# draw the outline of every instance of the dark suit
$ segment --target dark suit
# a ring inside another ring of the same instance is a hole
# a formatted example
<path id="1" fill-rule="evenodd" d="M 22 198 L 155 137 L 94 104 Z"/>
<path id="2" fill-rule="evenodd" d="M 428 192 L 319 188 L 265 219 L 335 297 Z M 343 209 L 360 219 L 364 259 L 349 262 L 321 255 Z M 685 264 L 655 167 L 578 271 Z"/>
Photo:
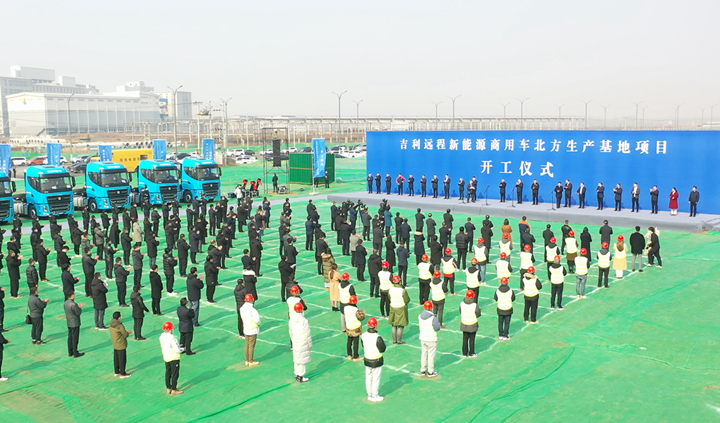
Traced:
<path id="1" fill-rule="evenodd" d="M 506 182 L 502 182 L 499 184 L 500 192 L 500 202 L 505 202 L 506 190 Z"/>
<path id="2" fill-rule="evenodd" d="M 531 187 L 532 191 L 533 201 L 533 205 L 535 205 L 539 204 L 539 187 L 540 189 L 539 183 L 533 183 Z"/>
<path id="3" fill-rule="evenodd" d="M 135 339 L 141 339 L 143 334 L 141 334 L 143 323 L 144 313 L 149 311 L 145 305 L 142 296 L 138 292 L 133 292 L 131 295 L 132 315 L 134 320 L 134 331 Z"/>
<path id="4" fill-rule="evenodd" d="M 179 321 L 179 330 L 181 335 L 179 345 L 185 349 L 184 354 L 193 354 L 191 347 L 191 344 L 193 339 L 194 325 L 192 320 L 195 316 L 194 310 L 186 307 L 187 306 L 181 306 L 177 308 L 177 313 Z"/>
<path id="5" fill-rule="evenodd" d="M 569 183 L 566 183 L 564 187 L 565 195 L 565 207 L 571 207 L 571 203 L 572 191 L 573 186 L 572 183 L 568 182 Z"/>
<path id="6" fill-rule="evenodd" d="M 579 197 L 579 208 L 585 208 L 585 201 L 586 187 L 582 186 L 578 188 L 577 193 Z"/>
<path id="7" fill-rule="evenodd" d="M 615 194 L 615 211 L 621 211 L 622 209 L 622 197 L 623 189 L 620 187 L 618 187 L 613 190 Z"/>
<path id="8" fill-rule="evenodd" d="M 596 208 L 601 211 L 604 207 L 604 195 L 605 187 L 603 186 L 598 186 L 596 190 L 597 194 L 598 207 Z"/>

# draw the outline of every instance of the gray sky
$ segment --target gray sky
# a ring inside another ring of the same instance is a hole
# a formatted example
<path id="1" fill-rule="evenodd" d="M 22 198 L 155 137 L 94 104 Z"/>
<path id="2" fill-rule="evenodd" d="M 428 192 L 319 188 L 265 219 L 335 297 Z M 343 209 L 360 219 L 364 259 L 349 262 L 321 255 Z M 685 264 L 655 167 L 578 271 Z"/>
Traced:
<path id="1" fill-rule="evenodd" d="M 602 105 L 610 104 L 608 120 L 635 115 L 633 102 L 644 101 L 647 120 L 674 117 L 673 104 L 682 103 L 681 119 L 699 121 L 702 107 L 720 101 L 720 56 L 718 52 L 720 1 L 613 1 L 362 1 L 141 1 L 106 2 L 69 0 L 2 2 L 3 34 L 0 44 L 0 72 L 7 76 L 11 65 L 46 67 L 109 92 L 126 81 L 143 80 L 155 88 L 181 85 L 193 92 L 193 100 L 207 101 L 231 97 L 230 114 L 337 115 L 337 99 L 331 92 L 348 90 L 343 99 L 343 115 L 355 115 L 355 100 L 361 100 L 360 115 L 435 115 L 431 101 L 442 101 L 440 115 L 451 115 L 450 96 L 463 95 L 456 102 L 457 116 L 502 115 L 501 103 L 511 102 L 507 115 L 519 116 L 518 98 L 530 98 L 525 104 L 525 116 L 558 115 L 557 104 L 564 104 L 563 115 L 584 115 L 583 100 L 593 99 L 589 110 L 590 118 L 602 119 Z M 720 121 L 720 105 L 715 110 L 714 121 Z"/>

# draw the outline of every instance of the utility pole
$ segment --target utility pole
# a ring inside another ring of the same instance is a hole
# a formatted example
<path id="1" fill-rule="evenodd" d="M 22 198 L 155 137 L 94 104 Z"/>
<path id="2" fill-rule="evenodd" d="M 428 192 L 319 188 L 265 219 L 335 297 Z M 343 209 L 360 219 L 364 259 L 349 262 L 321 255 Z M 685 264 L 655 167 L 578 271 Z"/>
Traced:
<path id="1" fill-rule="evenodd" d="M 436 126 L 435 130 L 438 130 L 439 125 L 438 114 L 438 106 L 443 102 L 441 101 L 436 103 L 434 102 L 430 102 L 435 105 L 435 110 Z"/>
<path id="2" fill-rule="evenodd" d="M 67 107 L 68 127 L 68 137 L 71 138 L 71 127 L 70 110 L 70 106 L 69 108 L 71 98 L 76 94 L 74 93 L 70 95 L 67 100 Z"/>
<path id="3" fill-rule="evenodd" d="M 177 103 L 177 92 L 182 86 L 182 85 L 175 89 L 168 87 L 173 93 L 173 118 L 174 136 L 175 150 L 175 154 L 179 153 L 178 152 L 178 148 L 177 127 L 177 110 L 178 112 Z"/>
<path id="4" fill-rule="evenodd" d="M 461 97 L 461 95 L 459 95 L 455 97 L 448 97 L 452 102 L 452 113 L 451 130 L 455 130 L 455 102 L 457 98 Z"/>
<path id="5" fill-rule="evenodd" d="M 635 104 L 636 108 L 635 123 L 635 127 L 637 130 L 638 126 L 638 109 L 640 104 L 644 102 L 642 100 L 641 102 L 635 103 L 636 102 L 632 102 L 630 103 Z"/>
<path id="6" fill-rule="evenodd" d="M 679 126 L 679 114 L 680 106 L 684 104 L 685 103 L 680 103 L 673 106 L 676 108 L 676 119 L 675 125 L 677 129 Z"/>
<path id="7" fill-rule="evenodd" d="M 650 106 L 646 106 L 642 107 L 642 118 L 641 125 L 642 129 L 645 129 L 645 123 L 644 125 L 645 115 L 645 109 L 649 107 Z"/>
<path id="8" fill-rule="evenodd" d="M 227 104 L 232 98 L 227 99 L 229 100 L 224 100 L 220 99 L 223 105 L 222 109 L 223 117 L 223 153 L 226 153 L 228 148 L 227 125 Z"/>
<path id="9" fill-rule="evenodd" d="M 592 99 L 588 101 L 583 101 L 584 104 L 585 102 L 585 114 L 584 129 L 587 130 L 588 109 L 588 104 L 593 101 Z"/>
<path id="10" fill-rule="evenodd" d="M 362 100 L 358 101 L 353 100 L 353 101 L 356 105 L 356 119 L 357 123 L 356 124 L 358 128 L 360 126 L 359 115 L 359 106 L 364 100 L 360 99 Z M 363 138 L 361 135 L 361 139 Z"/>
<path id="11" fill-rule="evenodd" d="M 348 91 L 346 90 L 339 94 L 334 92 L 332 93 L 335 94 L 338 98 L 338 117 L 337 132 L 337 136 L 336 134 L 337 141 L 335 142 L 339 143 L 340 142 L 341 130 L 341 97 Z"/>
<path id="12" fill-rule="evenodd" d="M 565 105 L 563 104 L 561 105 L 556 105 L 557 108 L 558 106 L 558 118 L 557 129 L 560 129 L 560 122 L 562 121 L 561 110 L 561 108 Z"/>
<path id="13" fill-rule="evenodd" d="M 518 99 L 516 99 L 520 102 L 521 108 L 521 112 L 520 116 L 521 122 L 521 129 L 524 129 L 524 102 L 530 98 L 526 98 L 522 100 Z"/>
<path id="14" fill-rule="evenodd" d="M 212 103 L 210 100 L 208 109 L 209 123 L 209 138 L 213 138 L 213 130 L 212 111 Z"/>
<path id="15" fill-rule="evenodd" d="M 507 124 L 506 111 L 506 107 L 511 103 L 500 103 L 503 107 L 503 129 L 507 129 Z"/>
<path id="16" fill-rule="evenodd" d="M 602 106 L 604 109 L 604 116 L 603 127 L 606 128 L 607 128 L 606 122 L 607 114 L 607 108 L 611 106 L 609 105 L 605 105 L 607 106 Z"/>
<path id="17" fill-rule="evenodd" d="M 197 138 L 198 150 L 202 149 L 201 148 L 201 144 L 200 121 L 200 105 L 203 103 L 199 101 L 196 101 L 192 103 L 197 106 L 196 107 L 197 127 Z"/>

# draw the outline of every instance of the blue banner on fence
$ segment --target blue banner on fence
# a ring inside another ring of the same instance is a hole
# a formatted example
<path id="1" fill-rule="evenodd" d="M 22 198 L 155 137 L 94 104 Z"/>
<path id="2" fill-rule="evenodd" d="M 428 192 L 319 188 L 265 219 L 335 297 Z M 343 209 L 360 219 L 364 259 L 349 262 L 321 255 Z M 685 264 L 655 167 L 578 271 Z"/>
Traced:
<path id="1" fill-rule="evenodd" d="M 113 152 L 112 154 L 113 149 L 112 145 L 99 145 L 98 148 L 99 155 L 100 159 L 100 161 L 105 162 L 111 162 L 112 160 Z"/>
<path id="2" fill-rule="evenodd" d="M 7 144 L 0 144 L 0 171 L 8 175 L 12 167 L 12 162 L 11 158 L 12 156 L 11 149 L 11 145 Z"/>
<path id="3" fill-rule="evenodd" d="M 720 143 L 720 131 L 399 131 L 391 132 L 367 132 L 367 171 L 375 175 L 379 172 L 383 179 L 388 172 L 395 181 L 400 173 L 408 179 L 411 173 L 415 179 L 414 189 L 419 192 L 423 173 L 427 178 L 429 191 L 434 174 L 439 178 L 439 191 L 444 192 L 443 183 L 446 173 L 450 179 L 450 195 L 458 196 L 458 180 L 462 177 L 466 182 L 477 177 L 477 195 L 483 199 L 487 188 L 488 198 L 500 198 L 499 185 L 503 177 L 506 181 L 508 197 L 519 182 L 524 182 L 523 198 L 528 202 L 532 197 L 531 185 L 536 178 L 540 186 L 539 195 L 541 201 L 555 201 L 553 189 L 560 182 L 564 189 L 567 178 L 572 184 L 572 202 L 577 205 L 580 183 L 586 184 L 586 205 L 596 207 L 598 203 L 596 192 L 601 181 L 604 186 L 604 204 L 612 206 L 615 200 L 614 189 L 621 183 L 623 207 L 630 207 L 633 186 L 636 182 L 640 190 L 640 207 L 647 210 L 651 208 L 651 190 L 656 184 L 659 192 L 658 208 L 668 210 L 670 190 L 675 186 L 680 194 L 680 210 L 689 211 L 688 198 L 693 185 L 702 193 L 701 212 L 720 213 L 720 167 L 717 160 L 717 147 Z"/>
<path id="4" fill-rule="evenodd" d="M 313 159 L 314 177 L 317 178 L 324 177 L 326 170 L 326 139 L 322 138 L 313 138 Z"/>
<path id="5" fill-rule="evenodd" d="M 203 150 L 202 155 L 204 159 L 209 160 L 215 160 L 215 139 L 210 138 L 212 139 L 203 139 Z"/>
<path id="6" fill-rule="evenodd" d="M 47 143 L 47 161 L 48 165 L 53 166 L 61 166 L 61 147 L 62 147 L 60 143 Z"/>
<path id="7" fill-rule="evenodd" d="M 153 141 L 153 152 L 155 160 L 166 160 L 167 156 L 167 140 L 163 139 L 157 139 Z"/>

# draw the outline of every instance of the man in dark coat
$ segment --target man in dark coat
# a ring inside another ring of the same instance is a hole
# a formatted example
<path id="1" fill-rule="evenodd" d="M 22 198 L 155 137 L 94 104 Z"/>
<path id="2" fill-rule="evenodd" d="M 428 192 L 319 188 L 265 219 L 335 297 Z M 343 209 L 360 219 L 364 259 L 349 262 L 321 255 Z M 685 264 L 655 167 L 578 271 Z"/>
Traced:
<path id="1" fill-rule="evenodd" d="M 172 249 L 169 247 L 165 249 L 163 257 L 163 269 L 166 281 L 166 287 L 168 295 L 172 296 L 177 295 L 173 290 L 174 284 L 174 269 L 178 262 L 176 258 L 172 254 Z"/>
<path id="2" fill-rule="evenodd" d="M 214 299 L 214 295 L 215 289 L 218 283 L 218 276 L 220 267 L 215 264 L 211 256 L 207 256 L 204 268 L 205 275 L 207 287 L 206 293 L 207 301 L 212 304 L 217 302 Z"/>
<path id="3" fill-rule="evenodd" d="M 145 305 L 143 299 L 141 295 L 141 286 L 135 286 L 131 295 L 132 313 L 134 321 L 134 331 L 135 339 L 139 341 L 145 340 L 147 338 L 142 337 L 142 329 L 144 317 L 144 313 L 149 311 Z"/>
<path id="4" fill-rule="evenodd" d="M 193 338 L 194 327 L 193 322 L 195 315 L 194 309 L 187 307 L 188 303 L 187 297 L 180 300 L 180 307 L 178 307 L 177 312 L 179 323 L 178 327 L 181 335 L 179 343 L 180 347 L 183 348 L 186 355 L 192 355 L 197 354 L 192 351 L 191 345 Z"/>
<path id="5" fill-rule="evenodd" d="M 180 276 L 183 277 L 187 277 L 186 273 L 188 261 L 188 252 L 190 251 L 190 247 L 185 238 L 185 234 L 181 234 L 177 245 L 178 251 L 178 257 Z"/>
<path id="6" fill-rule="evenodd" d="M 151 306 L 153 314 L 157 316 L 163 315 L 160 308 L 160 301 L 162 297 L 163 286 L 161 277 L 158 272 L 158 266 L 154 264 L 151 268 L 150 276 L 151 294 L 151 298 L 152 302 Z"/>
<path id="7" fill-rule="evenodd" d="M 127 279 L 130 273 L 129 270 L 131 269 L 123 266 L 122 259 L 119 257 L 115 259 L 114 269 L 116 286 L 117 288 L 117 294 L 118 302 L 120 307 L 129 307 L 126 302 L 127 283 Z"/>
<path id="8" fill-rule="evenodd" d="M 95 328 L 99 330 L 106 330 L 108 329 L 104 324 L 104 317 L 105 311 L 108 307 L 106 295 L 108 291 L 106 283 L 102 280 L 100 272 L 96 272 L 92 281 L 91 286 L 94 309 L 95 309 Z"/>
<path id="9" fill-rule="evenodd" d="M 77 304 L 75 301 L 75 294 L 73 290 L 64 304 L 64 309 L 66 317 L 68 330 L 68 356 L 76 358 L 82 357 L 85 354 L 78 351 L 79 336 L 81 323 L 81 314 L 85 304 Z"/>
<path id="10" fill-rule="evenodd" d="M 355 263 L 357 267 L 357 281 L 365 281 L 364 274 L 366 264 L 367 250 L 363 245 L 363 241 L 360 240 L 359 244 L 356 248 L 355 257 Z"/>

